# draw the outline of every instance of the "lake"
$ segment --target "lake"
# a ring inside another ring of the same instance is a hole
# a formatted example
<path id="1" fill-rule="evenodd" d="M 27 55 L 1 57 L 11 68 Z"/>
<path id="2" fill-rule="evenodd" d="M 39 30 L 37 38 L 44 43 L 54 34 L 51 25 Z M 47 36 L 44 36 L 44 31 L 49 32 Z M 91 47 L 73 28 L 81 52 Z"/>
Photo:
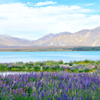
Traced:
<path id="1" fill-rule="evenodd" d="M 31 62 L 42 61 L 52 60 L 56 61 L 63 60 L 64 62 L 68 62 L 76 60 L 76 61 L 88 59 L 89 60 L 93 60 L 97 61 L 95 60 L 100 60 L 100 51 L 57 51 L 47 52 L 43 51 L 45 52 L 0 52 L 0 63 L 9 62 L 20 62 L 18 61 L 28 62 L 33 61 Z"/>

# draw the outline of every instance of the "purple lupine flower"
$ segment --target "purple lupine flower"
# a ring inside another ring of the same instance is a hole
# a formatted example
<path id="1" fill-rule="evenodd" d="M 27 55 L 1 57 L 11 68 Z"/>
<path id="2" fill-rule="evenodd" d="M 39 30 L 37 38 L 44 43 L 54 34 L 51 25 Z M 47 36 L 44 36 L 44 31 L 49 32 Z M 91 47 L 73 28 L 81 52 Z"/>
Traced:
<path id="1" fill-rule="evenodd" d="M 10 64 L 11 63 L 4 63 L 5 66 L 6 64 L 6 66 Z"/>
<path id="2" fill-rule="evenodd" d="M 57 100 L 61 100 L 59 96 L 57 99 Z"/>
<path id="3" fill-rule="evenodd" d="M 76 69 L 73 67 L 71 67 L 71 69 Z"/>
<path id="4" fill-rule="evenodd" d="M 13 65 L 8 65 L 7 68 L 11 68 L 12 66 Z"/>
<path id="5" fill-rule="evenodd" d="M 86 100 L 89 100 L 88 96 L 87 98 L 86 96 Z"/>
<path id="6" fill-rule="evenodd" d="M 72 100 L 76 100 L 74 97 Z"/>
<path id="7" fill-rule="evenodd" d="M 52 73 L 53 76 L 55 76 L 55 73 Z"/>
<path id="8" fill-rule="evenodd" d="M 27 66 L 28 66 L 27 62 L 26 65 Z M 34 65 L 33 64 L 33 66 L 34 66 Z"/>
<path id="9" fill-rule="evenodd" d="M 94 85 L 94 90 L 96 90 L 96 85 Z"/>
<path id="10" fill-rule="evenodd" d="M 39 94 L 38 96 L 38 100 L 39 100 Z"/>
<path id="11" fill-rule="evenodd" d="M 11 100 L 11 95 L 9 95 L 10 99 Z"/>
<path id="12" fill-rule="evenodd" d="M 23 97 L 26 97 L 26 94 L 24 93 L 22 93 Z"/>
<path id="13" fill-rule="evenodd" d="M 45 92 L 48 90 L 44 89 Z"/>
<path id="14" fill-rule="evenodd" d="M 13 89 L 13 93 L 15 96 L 16 92 L 16 91 L 17 90 Z"/>
<path id="15" fill-rule="evenodd" d="M 0 86 L 2 86 L 3 82 L 4 81 L 0 80 Z"/>
<path id="16" fill-rule="evenodd" d="M 59 68 L 66 69 L 68 68 L 66 66 L 62 66 Z"/>

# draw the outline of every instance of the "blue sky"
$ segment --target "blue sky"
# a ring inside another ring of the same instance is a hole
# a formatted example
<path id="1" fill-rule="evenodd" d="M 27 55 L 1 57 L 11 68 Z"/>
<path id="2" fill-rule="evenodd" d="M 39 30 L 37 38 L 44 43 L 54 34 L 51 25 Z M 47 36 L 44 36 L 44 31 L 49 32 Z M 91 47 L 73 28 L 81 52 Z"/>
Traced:
<path id="1" fill-rule="evenodd" d="M 40 37 L 50 33 L 54 33 L 54 34 L 62 32 L 68 31 L 73 33 L 79 31 L 83 29 L 91 29 L 100 26 L 100 0 L 0 0 L 0 34 L 5 34 L 21 38 L 25 38 L 33 40 L 36 39 L 40 38 Z"/>

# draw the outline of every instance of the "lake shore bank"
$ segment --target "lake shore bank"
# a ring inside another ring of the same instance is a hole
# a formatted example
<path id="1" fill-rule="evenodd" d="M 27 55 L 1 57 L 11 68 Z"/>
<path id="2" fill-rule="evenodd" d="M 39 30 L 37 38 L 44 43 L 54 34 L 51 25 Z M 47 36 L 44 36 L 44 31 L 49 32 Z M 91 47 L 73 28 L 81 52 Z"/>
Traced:
<path id="1" fill-rule="evenodd" d="M 79 73 L 88 72 L 92 72 L 97 70 L 100 69 L 100 61 L 85 60 L 83 61 L 77 61 L 66 63 L 65 63 L 61 60 L 59 61 L 51 61 L 37 62 L 33 62 L 25 63 L 21 62 L 11 63 L 0 63 L 0 70 L 1 72 L 12 71 L 13 73 L 13 71 L 17 72 L 15 71 L 19 72 L 21 71 L 26 72 L 30 72 L 34 71 L 39 72 L 47 72 L 45 71 L 50 72 L 58 72 L 62 71 L 69 72 Z"/>
<path id="2" fill-rule="evenodd" d="M 85 46 L 81 47 L 73 47 L 75 46 L 71 47 L 70 46 L 68 47 L 64 46 L 60 47 L 55 46 L 55 47 L 50 46 L 52 47 L 15 47 L 11 46 L 13 47 L 8 47 L 2 48 L 1 46 L 0 51 L 1 52 L 31 52 L 44 51 L 100 51 L 100 46 L 96 47 L 90 47 L 86 46 L 85 48 Z"/>

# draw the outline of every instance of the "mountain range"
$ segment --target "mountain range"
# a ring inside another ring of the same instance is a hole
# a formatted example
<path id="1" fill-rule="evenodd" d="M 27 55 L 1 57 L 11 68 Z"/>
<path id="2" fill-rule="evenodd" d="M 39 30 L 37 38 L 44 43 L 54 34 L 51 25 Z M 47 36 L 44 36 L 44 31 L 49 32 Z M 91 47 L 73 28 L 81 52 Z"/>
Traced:
<path id="1" fill-rule="evenodd" d="M 75 46 L 73 47 L 78 46 L 100 46 L 100 27 L 98 27 L 94 29 L 84 29 L 80 31 L 73 33 L 67 32 L 63 32 L 56 34 L 51 33 L 44 36 L 36 40 L 30 41 L 32 40 L 22 39 L 18 38 L 7 35 L 0 35 L 0 46 L 1 48 L 4 47 L 21 46 L 26 46 L 41 47 L 56 46 Z"/>

